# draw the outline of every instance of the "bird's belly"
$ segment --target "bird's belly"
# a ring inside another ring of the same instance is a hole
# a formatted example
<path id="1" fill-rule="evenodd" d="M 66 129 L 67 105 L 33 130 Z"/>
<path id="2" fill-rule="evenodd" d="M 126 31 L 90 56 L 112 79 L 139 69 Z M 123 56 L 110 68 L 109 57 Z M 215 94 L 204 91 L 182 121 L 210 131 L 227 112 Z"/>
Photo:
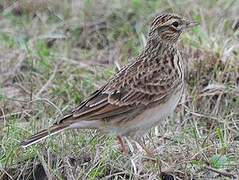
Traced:
<path id="1" fill-rule="evenodd" d="M 123 128 L 115 129 L 119 132 L 116 134 L 125 135 L 129 135 L 133 134 L 137 131 L 144 131 L 156 125 L 162 120 L 163 120 L 169 116 L 175 109 L 180 99 L 182 94 L 182 90 L 180 90 L 169 98 L 167 101 L 162 104 L 159 104 L 154 107 L 148 109 L 143 112 L 137 116 L 133 119 L 129 120 L 125 123 Z"/>

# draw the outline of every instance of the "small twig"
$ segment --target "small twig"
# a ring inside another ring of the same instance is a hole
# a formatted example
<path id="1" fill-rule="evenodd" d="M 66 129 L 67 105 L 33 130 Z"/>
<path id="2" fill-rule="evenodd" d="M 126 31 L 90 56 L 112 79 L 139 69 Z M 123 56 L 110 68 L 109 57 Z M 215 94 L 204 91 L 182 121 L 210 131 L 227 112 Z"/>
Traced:
<path id="1" fill-rule="evenodd" d="M 20 115 L 27 112 L 31 112 L 31 110 L 25 110 L 23 111 L 17 112 L 6 114 L 2 114 L 4 115 L 0 116 L 0 119 L 5 119 L 13 116 Z M 2 109 L 1 106 L 0 109 Z"/>
<path id="2" fill-rule="evenodd" d="M 226 177 L 235 178 L 236 180 L 237 176 L 236 175 L 228 172 L 223 171 L 213 168 L 209 166 L 205 166 L 205 168 L 209 170 L 219 174 Z"/>
<path id="3" fill-rule="evenodd" d="M 1 106 L 0 108 L 2 113 L 2 116 L 0 117 L 0 119 L 4 119 L 3 120 L 4 128 L 6 125 L 6 116 L 4 112 L 4 110 Z M 4 117 L 2 118 L 1 117 L 2 117 Z"/>
<path id="4" fill-rule="evenodd" d="M 114 62 L 118 72 L 122 69 L 121 65 L 117 62 L 119 61 L 116 61 Z"/>
<path id="5" fill-rule="evenodd" d="M 41 162 L 41 164 L 44 170 L 46 175 L 49 180 L 52 180 L 54 178 L 52 176 L 48 165 L 44 158 L 44 156 L 38 152 L 37 153 L 37 154 Z"/>
<path id="6" fill-rule="evenodd" d="M 27 54 L 23 53 L 19 55 L 18 58 L 17 65 L 16 63 L 15 68 L 14 66 L 11 72 L 11 73 L 15 75 L 16 72 L 17 74 L 17 72 L 20 68 L 22 64 L 26 57 L 26 55 Z"/>
<path id="7" fill-rule="evenodd" d="M 59 109 L 61 108 L 59 108 L 52 102 L 48 99 L 46 98 L 39 98 L 35 99 L 27 103 L 32 103 L 36 101 L 44 101 L 51 105 L 53 107 L 62 115 L 63 115 L 62 111 Z"/>
<path id="8" fill-rule="evenodd" d="M 214 120 L 218 120 L 219 118 L 212 116 L 210 116 L 198 113 L 189 111 L 190 110 L 185 109 L 186 112 L 198 117 L 209 118 Z"/>
<path id="9" fill-rule="evenodd" d="M 21 91 L 22 90 L 29 95 L 30 93 L 31 95 L 31 92 L 25 88 L 25 87 L 18 83 L 16 83 L 16 87 L 17 85 L 20 89 L 21 87 Z"/>
<path id="10" fill-rule="evenodd" d="M 27 103 L 30 102 L 26 100 L 22 100 L 14 98 L 13 98 L 2 96 L 0 94 L 0 98 L 4 99 L 5 100 L 14 101 L 22 103 Z"/>
<path id="11" fill-rule="evenodd" d="M 42 87 L 34 96 L 38 98 L 43 91 L 47 90 L 48 87 L 54 78 L 58 68 L 58 66 L 55 66 L 54 70 L 52 74 L 48 80 Z"/>
<path id="12" fill-rule="evenodd" d="M 68 58 L 69 57 L 64 57 L 52 54 L 54 55 L 51 56 L 55 59 L 59 59 L 66 62 L 71 64 L 76 65 L 82 68 L 86 68 L 88 70 L 92 71 L 91 67 L 90 69 L 91 64 L 90 63 L 86 63 L 82 61 L 74 59 Z"/>
<path id="13" fill-rule="evenodd" d="M 2 13 L 4 15 L 8 14 L 9 13 L 15 8 L 16 8 L 19 2 L 17 1 L 11 4 L 9 5 L 11 6 L 6 7 Z"/>
<path id="14" fill-rule="evenodd" d="M 0 180 L 2 177 L 4 180 L 3 176 L 4 178 L 4 174 L 8 176 L 7 177 L 6 179 L 8 179 L 8 178 L 12 180 L 14 179 L 7 171 L 7 170 L 1 168 L 0 170 L 3 172 L 0 176 Z"/>
<path id="15" fill-rule="evenodd" d="M 218 96 L 217 101 L 216 99 L 216 103 L 212 111 L 212 114 L 217 114 L 219 110 L 219 105 L 220 107 L 221 100 L 223 93 L 220 93 Z"/>

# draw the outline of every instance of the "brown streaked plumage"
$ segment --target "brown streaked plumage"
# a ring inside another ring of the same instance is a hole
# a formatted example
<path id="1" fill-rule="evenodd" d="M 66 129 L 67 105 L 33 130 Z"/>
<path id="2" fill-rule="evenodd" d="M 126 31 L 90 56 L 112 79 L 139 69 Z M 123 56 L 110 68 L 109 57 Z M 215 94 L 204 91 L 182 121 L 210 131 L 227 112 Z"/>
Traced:
<path id="1" fill-rule="evenodd" d="M 152 22 L 146 46 L 134 61 L 132 62 L 115 75 L 110 81 L 92 94 L 92 95 L 59 121 L 49 128 L 41 131 L 30 138 L 21 143 L 21 147 L 26 147 L 62 130 L 72 128 L 96 128 L 109 133 L 113 133 L 119 136 L 128 136 L 145 130 L 155 125 L 172 113 L 179 101 L 183 92 L 184 84 L 184 75 L 185 65 L 176 44 L 180 34 L 188 28 L 196 24 L 175 14 L 160 14 Z"/>

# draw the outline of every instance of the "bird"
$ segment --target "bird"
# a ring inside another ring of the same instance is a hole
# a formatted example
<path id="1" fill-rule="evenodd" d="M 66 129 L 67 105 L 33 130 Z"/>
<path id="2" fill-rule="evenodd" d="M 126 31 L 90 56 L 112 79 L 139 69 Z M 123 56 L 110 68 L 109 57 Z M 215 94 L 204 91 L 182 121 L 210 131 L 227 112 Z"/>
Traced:
<path id="1" fill-rule="evenodd" d="M 176 14 L 168 13 L 162 13 L 155 16 L 151 23 L 145 47 L 142 50 L 135 58 L 119 71 L 107 82 L 88 97 L 72 110 L 61 118 L 51 126 L 38 132 L 29 138 L 24 140 L 20 143 L 21 147 L 25 148 L 63 130 L 76 128 L 83 129 L 98 129 L 102 132 L 115 135 L 119 140 L 120 144 L 124 146 L 122 138 L 129 136 L 140 136 L 152 127 L 156 126 L 160 121 L 164 121 L 169 115 L 173 113 L 181 98 L 184 92 L 185 86 L 185 78 L 186 64 L 177 45 L 180 35 L 198 24 L 194 21 L 188 19 Z"/>

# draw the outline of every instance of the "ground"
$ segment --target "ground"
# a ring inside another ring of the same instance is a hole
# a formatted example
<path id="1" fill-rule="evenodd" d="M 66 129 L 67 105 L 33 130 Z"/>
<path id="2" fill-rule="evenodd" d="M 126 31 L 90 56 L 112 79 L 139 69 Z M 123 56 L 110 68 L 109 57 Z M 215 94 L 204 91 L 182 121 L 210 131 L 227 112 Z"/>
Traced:
<path id="1" fill-rule="evenodd" d="M 235 0 L 214 0 L 208 1 L 178 0 L 174 1 L 168 0 L 134 0 L 130 1 L 120 0 L 81 0 L 63 0 L 59 1 L 47 0 L 34 1 L 30 0 L 14 1 L 6 0 L 0 2 L 0 127 L 0 168 L 1 172 L 0 179 L 131 179 L 236 179 L 239 175 L 239 23 L 238 15 L 239 9 L 239 2 Z M 188 65 L 187 80 L 187 88 L 185 95 L 174 114 L 148 133 L 144 139 L 146 146 L 153 152 L 154 157 L 149 157 L 141 147 L 131 139 L 126 140 L 131 152 L 127 155 L 121 153 L 120 149 L 115 137 L 105 135 L 97 131 L 91 130 L 77 130 L 67 131 L 51 138 L 37 145 L 32 146 L 24 150 L 19 147 L 20 141 L 28 137 L 42 128 L 47 127 L 64 113 L 79 104 L 82 100 L 112 77 L 118 66 L 123 66 L 139 53 L 145 43 L 150 22 L 155 15 L 164 12 L 174 12 L 201 23 L 190 32 L 185 33 L 180 39 L 179 46 Z"/>

